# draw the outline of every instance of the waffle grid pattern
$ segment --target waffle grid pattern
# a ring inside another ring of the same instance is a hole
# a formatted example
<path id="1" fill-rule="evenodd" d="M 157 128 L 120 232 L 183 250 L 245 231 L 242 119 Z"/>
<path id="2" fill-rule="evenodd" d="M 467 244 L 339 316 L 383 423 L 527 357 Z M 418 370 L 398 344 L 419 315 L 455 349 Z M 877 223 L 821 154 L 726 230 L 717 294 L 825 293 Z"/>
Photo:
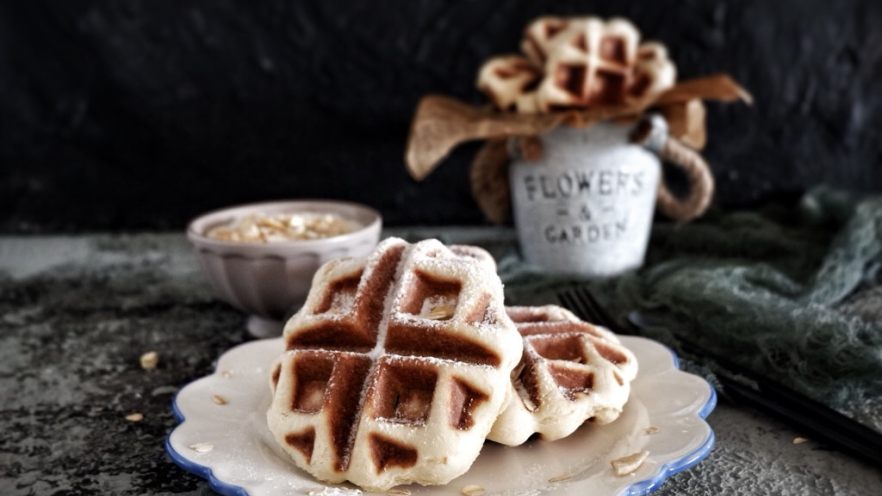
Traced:
<path id="1" fill-rule="evenodd" d="M 285 332 L 287 351 L 275 366 L 270 380 L 275 395 L 268 416 L 269 427 L 283 447 L 301 467 L 322 479 L 334 482 L 349 480 L 368 488 L 382 489 L 406 482 L 440 483 L 439 479 L 452 479 L 470 466 L 504 402 L 508 374 L 520 357 L 520 339 L 502 307 L 501 287 L 491 258 L 482 250 L 464 247 L 447 248 L 433 240 L 411 245 L 393 238 L 382 243 L 368 261 L 344 260 L 332 262 L 320 269 L 306 304 L 288 325 Z"/>
<path id="2" fill-rule="evenodd" d="M 562 307 L 548 305 L 540 307 L 507 307 L 507 311 L 523 337 L 524 349 L 522 360 L 512 373 L 511 387 L 514 398 L 496 422 L 489 438 L 502 444 L 520 445 L 536 432 L 548 440 L 560 439 L 570 434 L 586 421 L 602 424 L 611 422 L 618 417 L 630 394 L 630 383 L 637 375 L 637 361 L 631 352 L 621 345 L 613 333 L 580 320 Z"/>

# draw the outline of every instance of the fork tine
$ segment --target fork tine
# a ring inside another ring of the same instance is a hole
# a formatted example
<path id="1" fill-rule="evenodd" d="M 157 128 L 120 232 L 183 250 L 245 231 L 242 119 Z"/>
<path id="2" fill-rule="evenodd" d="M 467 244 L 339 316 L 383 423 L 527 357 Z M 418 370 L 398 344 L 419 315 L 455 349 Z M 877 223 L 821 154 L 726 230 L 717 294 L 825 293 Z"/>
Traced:
<path id="1" fill-rule="evenodd" d="M 569 293 L 569 297 L 573 303 L 573 307 L 578 310 L 577 315 L 583 320 L 589 321 L 595 318 L 593 310 L 584 300 L 579 297 L 578 293 L 571 289 Z"/>
<path id="2" fill-rule="evenodd" d="M 577 289 L 579 293 L 594 310 L 597 317 L 597 323 L 612 330 L 616 330 L 617 324 L 599 303 L 590 291 L 586 287 L 581 287 Z"/>
<path id="3" fill-rule="evenodd" d="M 588 313 L 590 317 L 589 319 L 584 319 L 589 322 L 604 326 L 603 317 L 591 299 L 587 297 L 583 289 L 579 287 L 573 289 L 576 299 L 581 302 L 581 305 L 589 309 Z"/>
<path id="4" fill-rule="evenodd" d="M 568 288 L 559 292 L 558 293 L 558 297 L 566 308 L 567 308 L 574 312 L 580 319 L 588 321 L 594 320 L 594 316 L 592 310 L 572 288 Z"/>
<path id="5" fill-rule="evenodd" d="M 571 300 L 570 300 L 568 292 L 565 290 L 560 290 L 555 293 L 557 298 L 560 305 L 574 312 L 574 313 L 578 313 L 574 308 Z"/>
<path id="6" fill-rule="evenodd" d="M 573 305 L 566 291 L 567 290 L 561 290 L 553 292 L 557 299 L 557 303 L 561 306 L 569 309 L 574 312 Z"/>
<path id="7" fill-rule="evenodd" d="M 578 315 L 580 313 L 575 307 L 570 296 L 569 292 L 566 290 L 561 290 L 556 292 L 556 295 L 561 305 L 566 308 Z"/>

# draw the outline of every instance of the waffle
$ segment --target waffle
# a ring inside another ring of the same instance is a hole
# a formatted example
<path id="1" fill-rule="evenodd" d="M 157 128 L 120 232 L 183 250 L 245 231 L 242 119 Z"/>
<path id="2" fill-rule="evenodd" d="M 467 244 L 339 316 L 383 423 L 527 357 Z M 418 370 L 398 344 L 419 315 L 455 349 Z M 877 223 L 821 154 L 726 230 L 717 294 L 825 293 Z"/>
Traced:
<path id="1" fill-rule="evenodd" d="M 639 34 L 633 25 L 623 20 L 614 20 L 607 23 L 595 18 L 573 19 L 550 40 L 545 68 L 547 76 L 538 89 L 538 100 L 543 111 L 600 104 L 611 105 L 624 102 L 631 82 L 633 65 L 635 61 Z"/>
<path id="2" fill-rule="evenodd" d="M 644 42 L 638 47 L 634 70 L 633 81 L 628 93 L 628 99 L 639 100 L 651 95 L 657 95 L 673 86 L 676 80 L 676 69 L 669 59 L 667 50 L 664 45 L 656 42 Z"/>
<path id="3" fill-rule="evenodd" d="M 512 373 L 511 387 L 513 398 L 495 423 L 488 439 L 511 446 L 520 445 L 536 432 L 547 440 L 555 440 L 568 436 L 587 420 L 600 424 L 610 423 L 618 417 L 629 397 L 631 381 L 636 377 L 638 366 L 635 356 L 621 345 L 613 333 L 581 321 L 570 312 L 558 306 L 551 305 L 536 307 L 507 307 L 507 313 L 514 322 L 523 338 L 524 350 L 522 360 Z"/>
<path id="4" fill-rule="evenodd" d="M 538 108 L 535 90 L 542 78 L 542 70 L 524 57 L 517 55 L 508 55 L 493 58 L 484 64 L 479 74 L 478 83 L 479 89 L 487 94 L 497 108 L 505 110 L 512 110 L 522 113 L 535 113 Z"/>
<path id="5" fill-rule="evenodd" d="M 521 49 L 530 61 L 540 67 L 543 67 L 546 61 L 550 50 L 551 42 L 557 34 L 564 30 L 569 25 L 569 20 L 565 18 L 548 16 L 544 16 L 533 20 L 525 30 L 521 45 Z"/>
<path id="6" fill-rule="evenodd" d="M 514 110 L 520 113 L 550 112 L 558 110 L 586 108 L 593 106 L 630 104 L 643 101 L 671 87 L 676 80 L 676 70 L 663 46 L 653 42 L 639 44 L 640 34 L 631 23 L 623 19 L 614 19 L 605 22 L 595 17 L 575 18 L 542 17 L 533 21 L 525 31 L 521 46 L 526 57 L 512 55 L 490 59 L 479 72 L 478 87 L 488 95 L 499 110 Z"/>
<path id="7" fill-rule="evenodd" d="M 491 257 L 481 249 L 470 247 L 446 247 L 434 239 L 410 245 L 401 239 L 390 238 L 382 242 L 368 260 L 341 259 L 327 263 L 318 271 L 304 307 L 287 323 L 284 334 L 287 350 L 273 368 L 270 380 L 274 398 L 266 417 L 272 435 L 298 466 L 322 480 L 335 483 L 347 480 L 370 490 L 385 490 L 400 483 L 443 484 L 465 472 L 477 456 L 489 430 L 507 401 L 511 370 L 517 365 L 523 348 L 521 339 L 504 310 L 502 288 Z"/>

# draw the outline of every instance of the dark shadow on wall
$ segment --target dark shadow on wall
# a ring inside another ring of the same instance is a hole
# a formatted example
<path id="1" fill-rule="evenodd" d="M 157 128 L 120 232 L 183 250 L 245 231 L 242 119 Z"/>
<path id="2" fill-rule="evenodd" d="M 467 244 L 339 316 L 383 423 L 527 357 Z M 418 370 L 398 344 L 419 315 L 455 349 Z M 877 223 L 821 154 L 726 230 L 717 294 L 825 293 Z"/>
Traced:
<path id="1" fill-rule="evenodd" d="M 1 2 L 0 16 L 0 230 L 7 232 L 179 228 L 197 212 L 231 204 L 274 198 L 329 197 L 365 202 L 382 210 L 388 223 L 480 223 L 482 219 L 469 195 L 466 168 L 475 146 L 461 149 L 424 183 L 416 184 L 405 174 L 402 158 L 408 123 L 419 96 L 436 91 L 476 102 L 484 101 L 473 85 L 479 64 L 490 55 L 516 51 L 524 24 L 543 13 L 617 15 L 631 17 L 646 36 L 667 42 L 683 78 L 721 71 L 730 72 L 755 94 L 756 106 L 712 106 L 709 116 L 710 142 L 706 153 L 719 179 L 718 200 L 722 205 L 744 205 L 783 191 L 797 191 L 821 181 L 869 191 L 882 189 L 882 139 L 882 95 L 877 86 L 882 77 L 882 8 L 877 1 L 655 1 L 457 2 L 435 1 L 322 1 L 202 2 L 101 0 L 90 2 Z"/>

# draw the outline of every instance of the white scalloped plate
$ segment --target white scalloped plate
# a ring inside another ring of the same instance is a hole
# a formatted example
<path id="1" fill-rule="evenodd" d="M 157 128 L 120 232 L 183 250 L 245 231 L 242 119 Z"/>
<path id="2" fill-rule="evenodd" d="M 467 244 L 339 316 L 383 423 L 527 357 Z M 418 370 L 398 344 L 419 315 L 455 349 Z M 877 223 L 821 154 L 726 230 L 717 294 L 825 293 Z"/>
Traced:
<path id="1" fill-rule="evenodd" d="M 605 426 L 586 425 L 567 438 L 553 442 L 535 440 L 515 449 L 488 442 L 469 471 L 446 486 L 429 487 L 407 486 L 413 495 L 458 494 L 464 486 L 477 485 L 485 489 L 487 495 L 593 494 L 602 495 L 628 495 L 645 494 L 659 487 L 667 477 L 693 466 L 709 454 L 714 442 L 713 432 L 704 420 L 715 406 L 716 396 L 712 387 L 700 377 L 680 371 L 676 356 L 666 347 L 645 338 L 622 336 L 623 344 L 632 350 L 639 360 L 640 372 L 633 384 L 631 398 L 619 419 Z M 276 446 L 266 426 L 265 413 L 271 401 L 266 368 L 282 351 L 282 338 L 249 342 L 232 349 L 221 356 L 215 373 L 189 384 L 177 394 L 173 407 L 180 424 L 167 437 L 166 448 L 173 461 L 186 470 L 207 479 L 214 490 L 225 495 L 254 496 L 362 494 L 353 485 L 326 486 L 299 469 Z M 616 476 L 611 469 L 610 461 L 645 449 L 650 455 L 637 471 L 627 476 Z M 211 398 L 218 394 L 228 401 L 219 406 Z"/>

